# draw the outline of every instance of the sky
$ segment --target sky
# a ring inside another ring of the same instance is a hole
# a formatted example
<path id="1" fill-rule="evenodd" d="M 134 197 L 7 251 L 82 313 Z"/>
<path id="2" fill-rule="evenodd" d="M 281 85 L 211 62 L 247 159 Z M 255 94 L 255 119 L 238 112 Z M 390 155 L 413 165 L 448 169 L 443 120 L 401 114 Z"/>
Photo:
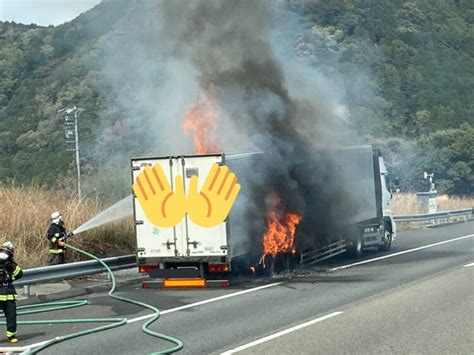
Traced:
<path id="1" fill-rule="evenodd" d="M 90 9 L 102 0 L 0 0 L 0 21 L 13 21 L 19 23 L 27 24 L 34 23 L 38 25 L 47 26 L 51 24 L 56 26 L 75 18 L 80 14 Z"/>

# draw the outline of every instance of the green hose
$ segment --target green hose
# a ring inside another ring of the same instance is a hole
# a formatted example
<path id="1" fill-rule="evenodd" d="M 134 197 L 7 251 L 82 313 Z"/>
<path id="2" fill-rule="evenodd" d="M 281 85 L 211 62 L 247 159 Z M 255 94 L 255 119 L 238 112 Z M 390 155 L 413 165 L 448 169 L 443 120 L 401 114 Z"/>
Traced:
<path id="1" fill-rule="evenodd" d="M 54 324 L 77 323 L 111 323 L 91 329 L 81 331 L 52 339 L 38 346 L 29 348 L 22 354 L 35 354 L 56 343 L 89 334 L 121 326 L 127 323 L 127 318 L 87 318 L 83 319 L 65 319 L 43 320 L 21 320 L 17 322 L 19 325 L 34 324 Z M 111 288 L 108 293 L 110 297 L 118 300 L 146 308 L 150 309 L 155 313 L 153 317 L 142 325 L 142 331 L 152 336 L 174 343 L 174 346 L 164 351 L 150 353 L 153 355 L 158 354 L 167 354 L 176 352 L 183 348 L 183 343 L 178 339 L 152 331 L 147 328 L 160 317 L 160 311 L 154 306 L 134 300 L 119 296 L 113 294 L 115 290 L 116 286 L 115 276 L 109 267 L 100 259 L 94 255 L 70 245 L 66 245 L 71 249 L 98 261 L 109 273 L 112 284 Z M 78 307 L 88 304 L 88 300 L 74 300 L 72 301 L 58 301 L 22 306 L 17 307 L 18 315 L 32 314 Z M 0 321 L 0 324 L 5 324 L 5 321 Z"/>

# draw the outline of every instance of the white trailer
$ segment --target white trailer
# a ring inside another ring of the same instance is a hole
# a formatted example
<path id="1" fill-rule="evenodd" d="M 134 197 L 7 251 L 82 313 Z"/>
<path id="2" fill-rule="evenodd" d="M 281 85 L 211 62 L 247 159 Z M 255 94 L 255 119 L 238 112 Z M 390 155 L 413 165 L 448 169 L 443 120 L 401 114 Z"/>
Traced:
<path id="1" fill-rule="evenodd" d="M 138 264 L 141 272 L 149 272 L 152 277 L 164 278 L 175 277 L 202 277 L 209 272 L 218 273 L 230 272 L 229 251 L 227 236 L 227 221 L 211 228 L 205 228 L 197 225 L 186 215 L 176 226 L 163 228 L 153 225 L 147 218 L 137 198 L 133 200 L 137 248 Z M 180 176 L 183 180 L 185 192 L 189 189 L 190 180 L 192 176 L 198 176 L 198 189 L 201 188 L 213 164 L 223 164 L 223 154 L 209 155 L 132 159 L 132 168 L 133 182 L 135 182 L 138 175 L 147 166 L 160 165 L 174 192 L 174 182 L 176 176 Z"/>

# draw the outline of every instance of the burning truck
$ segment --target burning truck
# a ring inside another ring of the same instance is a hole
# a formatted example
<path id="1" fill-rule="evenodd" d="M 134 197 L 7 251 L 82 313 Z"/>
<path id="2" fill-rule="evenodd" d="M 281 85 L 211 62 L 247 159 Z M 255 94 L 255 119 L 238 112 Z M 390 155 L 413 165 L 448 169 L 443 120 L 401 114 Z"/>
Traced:
<path id="1" fill-rule="evenodd" d="M 145 168 L 159 163 L 170 183 L 178 176 L 182 178 L 185 191 L 189 189 L 191 178 L 197 176 L 200 189 L 213 164 L 227 165 L 238 178 L 241 190 L 227 219 L 215 227 L 205 228 L 195 224 L 187 215 L 174 227 L 160 228 L 149 222 L 136 197 L 133 201 L 139 270 L 163 281 L 165 286 L 194 286 L 203 287 L 213 279 L 227 286 L 224 275 L 234 272 L 265 270 L 270 273 L 293 268 L 298 265 L 310 265 L 342 253 L 357 257 L 362 255 L 364 248 L 377 248 L 387 252 L 396 236 L 396 229 L 391 210 L 390 180 L 381 153 L 369 145 L 300 150 L 285 154 L 284 158 L 292 161 L 291 168 L 282 169 L 272 152 L 257 152 L 238 154 L 209 154 L 131 159 L 133 183 Z"/>
<path id="2" fill-rule="evenodd" d="M 396 234 L 395 225 L 392 218 L 388 177 L 381 154 L 370 146 L 339 147 L 360 143 L 350 111 L 364 103 L 368 92 L 359 77 L 333 76 L 334 68 L 320 69 L 317 51 L 307 57 L 298 49 L 305 33 L 285 2 L 257 1 L 220 1 L 197 0 L 181 2 L 171 1 L 151 2 L 144 13 L 143 29 L 131 38 L 133 45 L 144 43 L 133 52 L 146 60 L 136 61 L 134 55 L 121 62 L 130 62 L 130 71 L 140 68 L 136 86 L 124 86 L 132 104 L 132 116 L 143 113 L 147 132 L 157 125 L 152 138 L 137 142 L 141 151 L 172 149 L 191 152 L 188 142 L 178 133 L 179 115 L 184 114 L 183 133 L 193 135 L 194 155 L 179 156 L 174 150 L 168 156 L 132 159 L 133 184 L 148 166 L 159 164 L 171 185 L 179 175 L 186 190 L 194 179 L 202 186 L 213 163 L 226 165 L 237 177 L 241 188 L 227 219 L 215 227 L 205 228 L 196 225 L 187 215 L 171 227 L 158 227 L 147 218 L 135 195 L 133 199 L 137 241 L 137 254 L 140 271 L 162 279 L 180 278 L 176 285 L 203 285 L 210 277 L 220 278 L 227 273 L 254 270 L 268 272 L 291 269 L 298 265 L 309 265 L 341 253 L 360 256 L 365 248 L 372 247 L 388 250 Z M 190 278 L 189 284 L 181 283 L 183 278 Z M 124 74 L 123 68 L 119 67 L 119 79 Z M 195 95 L 197 99 L 186 108 L 190 101 Z M 136 109 L 142 101 L 145 109 Z M 137 16 L 142 16 L 138 5 Z"/>

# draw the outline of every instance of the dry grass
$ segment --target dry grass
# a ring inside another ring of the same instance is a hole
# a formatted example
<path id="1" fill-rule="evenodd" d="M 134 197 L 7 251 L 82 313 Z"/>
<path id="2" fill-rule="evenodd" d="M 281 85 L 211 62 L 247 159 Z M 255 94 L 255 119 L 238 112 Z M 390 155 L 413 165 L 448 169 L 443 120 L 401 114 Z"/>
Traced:
<path id="1" fill-rule="evenodd" d="M 103 209 L 97 201 L 85 199 L 79 202 L 71 193 L 64 190 L 53 190 L 35 186 L 22 187 L 14 186 L 0 186 L 0 243 L 10 239 L 16 245 L 15 259 L 23 267 L 33 267 L 47 264 L 49 243 L 46 237 L 46 231 L 50 222 L 50 214 L 55 211 L 60 211 L 66 223 L 66 227 L 71 230 L 81 225 Z M 108 227 L 98 228 L 92 231 L 82 233 L 68 241 L 73 245 L 84 248 L 101 256 L 106 256 L 131 253 L 135 245 L 132 220 L 128 219 Z M 80 257 L 69 251 L 68 259 L 76 260 Z"/>
<path id="2" fill-rule="evenodd" d="M 394 214 L 399 215 L 408 215 L 412 214 L 423 213 L 420 206 L 417 202 L 416 194 L 412 193 L 408 194 L 394 194 L 393 198 L 392 203 Z M 474 206 L 474 197 L 460 197 L 444 195 L 441 195 L 436 198 L 438 207 L 438 211 L 444 211 L 461 209 L 466 208 L 470 208 Z"/>

